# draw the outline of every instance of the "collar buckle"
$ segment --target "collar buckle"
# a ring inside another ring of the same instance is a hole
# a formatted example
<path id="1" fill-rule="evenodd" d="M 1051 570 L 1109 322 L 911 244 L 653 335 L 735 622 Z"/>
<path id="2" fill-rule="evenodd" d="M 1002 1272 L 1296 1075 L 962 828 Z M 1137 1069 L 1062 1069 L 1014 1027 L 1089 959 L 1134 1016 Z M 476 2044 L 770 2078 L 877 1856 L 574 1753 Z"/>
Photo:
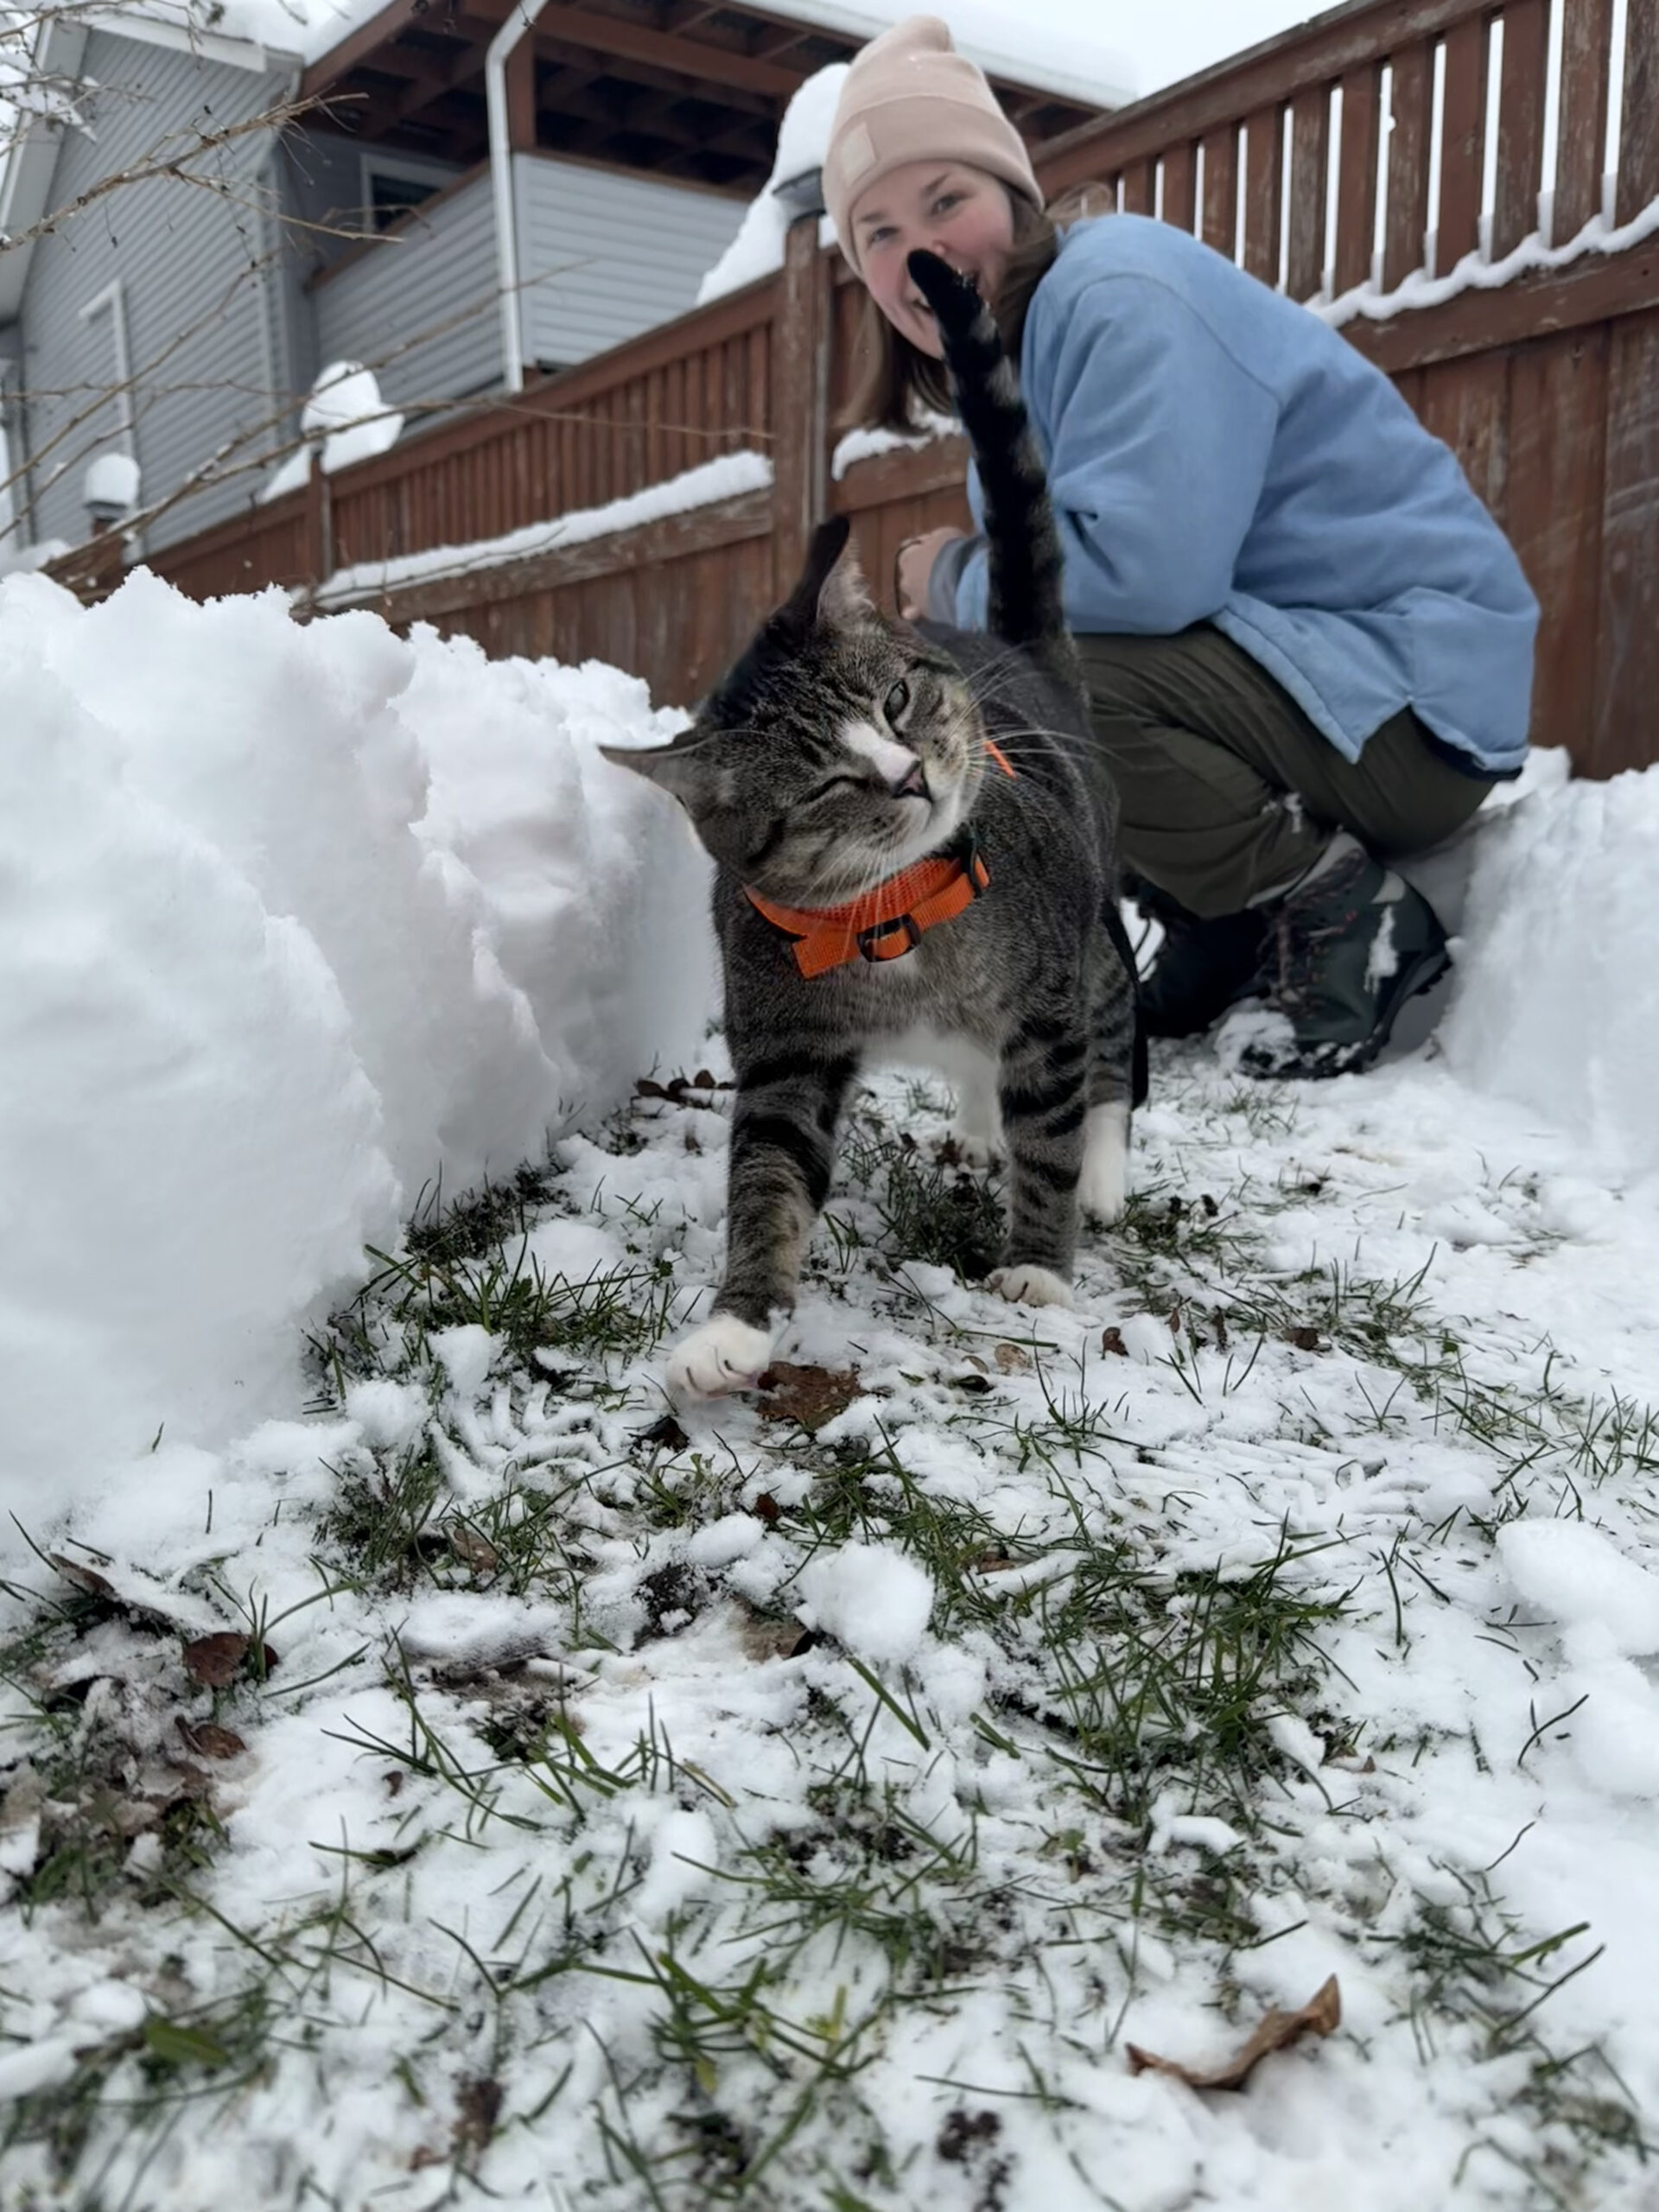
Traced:
<path id="1" fill-rule="evenodd" d="M 872 963 L 903 957 L 919 943 L 922 931 L 909 912 L 858 931 L 855 940 L 858 950 L 865 961 Z M 893 942 L 895 937 L 903 941 Z"/>

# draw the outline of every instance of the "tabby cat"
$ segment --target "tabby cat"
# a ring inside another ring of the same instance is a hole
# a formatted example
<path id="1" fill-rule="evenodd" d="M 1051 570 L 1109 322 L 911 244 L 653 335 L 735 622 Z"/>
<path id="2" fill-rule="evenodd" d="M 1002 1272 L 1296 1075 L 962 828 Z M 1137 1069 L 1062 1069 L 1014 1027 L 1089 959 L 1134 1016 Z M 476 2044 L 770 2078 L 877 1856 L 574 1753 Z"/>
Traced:
<path id="1" fill-rule="evenodd" d="M 708 1319 L 671 1353 L 670 1387 L 688 1396 L 747 1387 L 764 1370 L 795 1296 L 805 1246 L 830 1184 L 838 1118 L 861 1066 L 869 1060 L 931 1061 L 957 1083 L 959 1138 L 971 1160 L 1006 1147 L 1012 1188 L 1006 1255 L 991 1282 L 1011 1301 L 1067 1304 L 1080 1211 L 1109 1223 L 1122 1211 L 1131 1109 L 1146 1094 L 1133 964 L 1115 899 L 1116 793 L 1093 747 L 1080 666 L 1060 608 L 1061 556 L 1041 461 L 995 324 L 971 284 L 934 257 L 915 253 L 909 270 L 936 314 L 959 409 L 981 474 L 989 554 L 988 632 L 889 621 L 869 601 L 837 518 L 817 530 L 798 587 L 670 747 L 608 754 L 679 799 L 717 865 L 713 907 L 723 957 L 727 1035 L 735 1072 L 726 1274 Z"/>

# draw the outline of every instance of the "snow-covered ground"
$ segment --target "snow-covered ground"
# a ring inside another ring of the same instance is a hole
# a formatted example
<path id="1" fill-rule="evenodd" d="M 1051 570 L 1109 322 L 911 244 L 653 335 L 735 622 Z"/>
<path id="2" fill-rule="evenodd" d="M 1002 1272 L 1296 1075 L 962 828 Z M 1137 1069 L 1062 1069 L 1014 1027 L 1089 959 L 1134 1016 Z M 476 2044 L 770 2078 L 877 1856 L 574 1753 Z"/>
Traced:
<path id="1" fill-rule="evenodd" d="M 357 613 L 297 625 L 276 595 L 195 608 L 143 573 L 90 612 L 37 576 L 0 581 L 2 1382 L 6 1727 L 0 1749 L 0 2144 L 10 2204 L 227 2205 L 971 2208 L 1652 2207 L 1640 2136 L 1659 2099 L 1659 772 L 1578 786 L 1540 769 L 1475 838 L 1457 986 L 1427 1049 L 1327 1086 L 1242 1084 L 1201 1044 L 1158 1053 L 1125 1226 L 1090 1247 L 1076 1315 L 1011 1309 L 976 1286 L 984 1193 L 936 1154 L 947 1102 L 927 1084 L 886 1076 L 860 1101 L 796 1325 L 769 1399 L 671 1413 L 659 1390 L 662 1341 L 702 1302 L 720 1262 L 726 1131 L 697 859 L 670 810 L 595 753 L 672 727 L 615 671 L 505 664 Z M 1262 2063 L 1242 2096 L 1129 2070 L 1127 2044 L 1203 2066 L 1337 1975 L 1342 2026 Z M 496 1196 L 449 1215 L 430 1204 L 489 1171 Z"/>

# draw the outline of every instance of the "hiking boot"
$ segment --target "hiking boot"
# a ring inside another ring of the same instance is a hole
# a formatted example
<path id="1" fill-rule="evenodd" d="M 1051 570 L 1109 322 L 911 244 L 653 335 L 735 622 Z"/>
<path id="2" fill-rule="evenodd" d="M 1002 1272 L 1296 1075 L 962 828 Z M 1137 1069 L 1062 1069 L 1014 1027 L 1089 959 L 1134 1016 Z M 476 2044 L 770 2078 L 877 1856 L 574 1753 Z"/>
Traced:
<path id="1" fill-rule="evenodd" d="M 1166 1038 L 1187 1037 L 1208 1029 L 1227 1008 L 1252 988 L 1262 956 L 1268 927 L 1265 915 L 1254 910 L 1201 920 L 1160 895 L 1155 901 L 1141 899 L 1141 903 L 1162 923 L 1166 936 L 1141 987 L 1141 1021 L 1147 1035 Z"/>
<path id="2" fill-rule="evenodd" d="M 1368 1067 L 1382 1050 L 1405 1001 L 1438 980 L 1452 964 L 1445 931 L 1427 901 L 1398 874 L 1382 866 L 1345 832 L 1338 833 L 1318 864 L 1269 913 L 1268 938 L 1255 987 L 1260 1004 L 1240 1009 L 1234 1021 L 1241 1068 L 1261 1076 L 1325 1077 Z"/>

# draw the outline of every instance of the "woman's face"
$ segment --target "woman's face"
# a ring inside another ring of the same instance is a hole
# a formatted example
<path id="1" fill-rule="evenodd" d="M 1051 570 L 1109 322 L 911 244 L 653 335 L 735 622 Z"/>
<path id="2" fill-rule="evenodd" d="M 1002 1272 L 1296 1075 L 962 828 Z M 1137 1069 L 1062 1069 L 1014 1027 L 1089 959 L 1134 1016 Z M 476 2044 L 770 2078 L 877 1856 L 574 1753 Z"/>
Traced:
<path id="1" fill-rule="evenodd" d="M 1009 193 L 997 178 L 966 164 L 931 160 L 911 162 L 888 172 L 855 202 L 850 219 L 864 283 L 883 315 L 918 350 L 937 360 L 943 349 L 932 314 L 907 273 L 907 257 L 918 248 L 931 251 L 974 282 L 984 300 L 994 301 L 1014 245 L 1014 213 Z"/>

